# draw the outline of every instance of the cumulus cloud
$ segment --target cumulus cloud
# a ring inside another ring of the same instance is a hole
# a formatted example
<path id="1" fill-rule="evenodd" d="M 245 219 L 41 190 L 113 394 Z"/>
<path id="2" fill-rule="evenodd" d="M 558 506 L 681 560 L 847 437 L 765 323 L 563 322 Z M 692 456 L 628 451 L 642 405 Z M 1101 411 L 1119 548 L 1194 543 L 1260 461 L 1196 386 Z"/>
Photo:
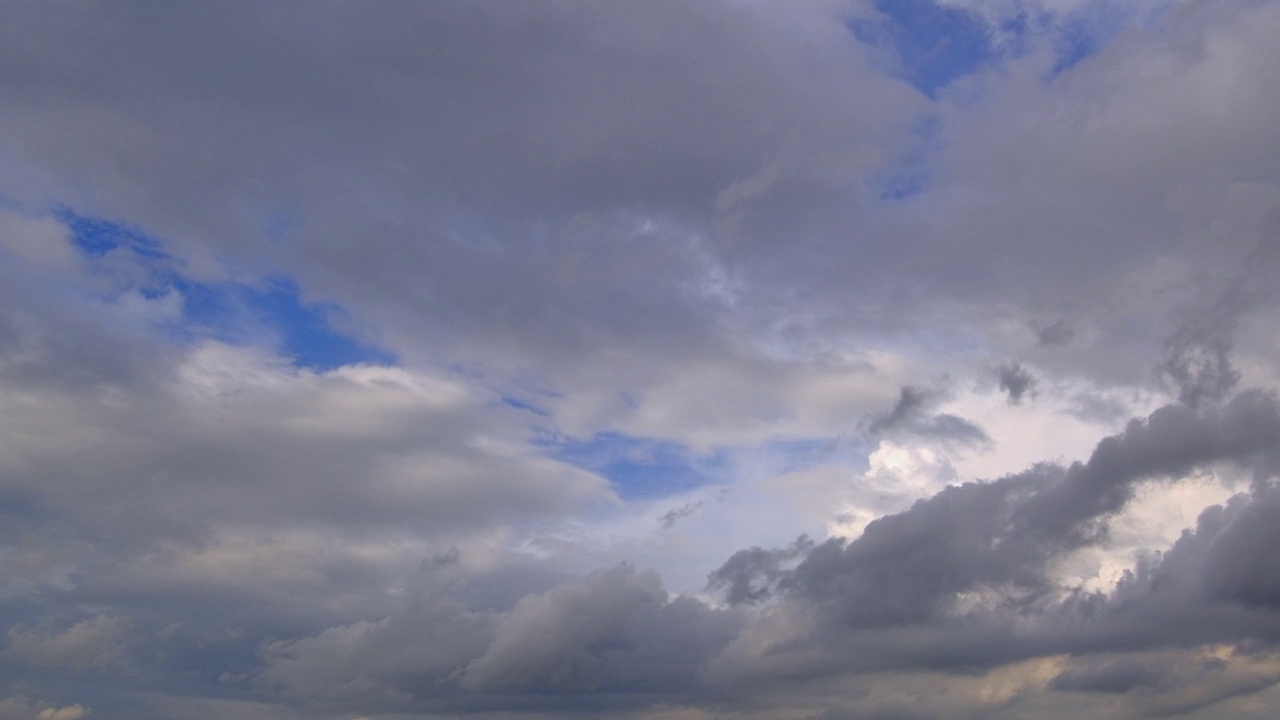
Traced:
<path id="1" fill-rule="evenodd" d="M 508 611 L 476 615 L 450 603 L 421 606 L 378 623 L 337 628 L 305 640 L 271 645 L 265 677 L 306 696 L 345 691 L 368 703 L 375 687 L 398 692 L 381 698 L 425 707 L 447 702 L 467 707 L 494 690 L 510 703 L 532 695 L 621 691 L 640 698 L 691 697 L 735 687 L 748 698 L 784 680 L 818 682 L 848 673 L 913 673 L 962 678 L 981 668 L 990 678 L 974 707 L 998 697 L 1002 708 L 1037 689 L 1085 696 L 1123 695 L 1126 713 L 1180 713 L 1269 687 L 1280 679 L 1272 659 L 1279 619 L 1267 558 L 1277 504 L 1270 479 L 1223 506 L 1214 506 L 1163 555 L 1149 555 L 1109 593 L 1075 587 L 1056 572 L 1062 559 L 1078 548 L 1106 543 L 1108 521 L 1124 509 L 1144 482 L 1185 480 L 1199 468 L 1225 462 L 1273 477 L 1280 431 L 1280 402 L 1268 394 L 1248 392 L 1214 411 L 1169 405 L 1099 443 L 1089 460 L 1066 467 L 1044 466 L 996 480 L 950 487 L 902 512 L 872 521 L 858 538 L 817 543 L 803 537 L 786 549 L 740 551 L 710 576 L 710 586 L 734 605 L 765 604 L 755 612 L 719 610 L 695 599 L 669 596 L 654 573 L 619 567 L 521 599 Z M 1041 662 L 1032 679 L 1016 680 L 1015 665 Z"/>
<path id="2" fill-rule="evenodd" d="M 1280 427 L 1280 407 L 1272 395 L 1245 392 L 1218 412 L 1199 414 L 1180 405 L 1167 406 L 1099 443 L 1089 460 L 1064 467 L 1046 465 L 994 481 L 953 486 L 903 512 L 874 521 L 854 541 L 830 540 L 814 548 L 779 584 L 786 593 L 770 614 L 777 617 L 749 630 L 726 651 L 724 672 L 824 674 L 843 669 L 878 671 L 915 667 L 997 666 L 1034 656 L 1163 647 L 1167 644 L 1272 641 L 1270 573 L 1254 560 L 1265 556 L 1269 535 L 1259 518 L 1272 516 L 1270 486 L 1259 486 L 1249 498 L 1206 510 L 1195 533 L 1186 535 L 1162 558 L 1153 558 L 1121 582 L 1113 596 L 1071 590 L 1054 575 L 1055 561 L 1075 548 L 1105 542 L 1109 519 L 1131 500 L 1140 481 L 1183 478 L 1205 465 L 1228 462 L 1272 476 Z M 1192 570 L 1188 565 L 1211 544 L 1218 554 Z M 1066 675 L 1059 685 L 1086 684 L 1085 675 Z M 1092 665 L 1089 672 L 1110 673 Z"/>

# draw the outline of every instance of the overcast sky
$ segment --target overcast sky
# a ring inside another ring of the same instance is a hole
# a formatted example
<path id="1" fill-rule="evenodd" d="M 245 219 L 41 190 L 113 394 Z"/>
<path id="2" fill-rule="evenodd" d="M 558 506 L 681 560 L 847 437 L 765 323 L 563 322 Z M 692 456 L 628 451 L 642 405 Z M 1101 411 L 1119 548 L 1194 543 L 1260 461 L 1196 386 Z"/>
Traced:
<path id="1" fill-rule="evenodd" d="M 812 720 L 1274 718 L 1280 705 L 1280 179 L 1280 0 L 544 0 L 123 2 L 11 0 L 0 15 L 0 720 L 390 720 L 425 719 Z"/>

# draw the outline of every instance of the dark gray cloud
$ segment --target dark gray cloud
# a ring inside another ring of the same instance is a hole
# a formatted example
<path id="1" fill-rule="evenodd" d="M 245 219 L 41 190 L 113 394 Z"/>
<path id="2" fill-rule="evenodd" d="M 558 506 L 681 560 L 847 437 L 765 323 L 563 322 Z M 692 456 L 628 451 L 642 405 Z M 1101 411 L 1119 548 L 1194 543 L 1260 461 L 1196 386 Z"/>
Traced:
<path id="1" fill-rule="evenodd" d="M 938 394 L 919 388 L 907 386 L 902 388 L 897 402 L 888 414 L 876 420 L 871 424 L 870 429 L 873 433 L 879 433 L 900 427 L 914 420 L 938 399 Z"/>
<path id="2" fill-rule="evenodd" d="M 1009 403 L 1015 405 L 1020 404 L 1025 397 L 1034 393 L 1037 381 L 1035 376 L 1021 364 L 1014 362 L 1000 367 L 997 371 L 997 376 L 1000 388 L 1007 394 Z"/>
<path id="3" fill-rule="evenodd" d="M 601 699 L 601 704 L 641 705 L 698 693 L 700 665 L 729 641 L 744 618 L 737 613 L 712 609 L 695 599 L 670 597 L 655 574 L 623 566 L 594 574 L 582 581 L 559 585 L 541 594 L 529 594 L 506 613 L 474 613 L 451 601 L 425 599 L 383 621 L 333 628 L 311 638 L 270 643 L 263 649 L 267 666 L 254 680 L 303 698 L 327 698 L 349 707 L 424 708 L 528 708 L 546 704 L 539 696 L 562 699 L 554 704 L 570 708 L 581 703 L 571 696 L 583 693 L 612 693 L 618 697 Z"/>
<path id="4" fill-rule="evenodd" d="M 930 413 L 932 409 L 946 399 L 945 392 L 905 386 L 900 389 L 899 399 L 889 413 L 874 420 L 868 428 L 873 435 L 890 437 L 897 435 L 911 435 L 944 443 L 985 445 L 990 443 L 990 438 L 982 428 L 970 421 L 949 413 Z"/>
<path id="5" fill-rule="evenodd" d="M 1106 519 L 1125 505 L 1141 482 L 1182 477 L 1207 464 L 1226 462 L 1273 473 L 1280 432 L 1280 405 L 1272 395 L 1248 391 L 1215 411 L 1168 405 L 1100 443 L 1088 461 L 1067 468 L 1043 467 L 991 482 L 952 487 L 902 513 L 874 521 L 857 540 L 813 545 L 803 538 L 789 550 L 743 550 L 712 576 L 711 583 L 746 604 L 768 599 L 768 585 L 782 588 L 782 599 L 764 617 L 811 608 L 820 625 L 790 643 L 765 668 L 797 652 L 817 651 L 828 658 L 809 670 L 920 668 L 961 671 L 1045 654 L 1143 650 L 1178 645 L 1269 640 L 1280 621 L 1265 559 L 1277 505 L 1269 485 L 1259 485 L 1250 498 L 1206 513 L 1198 529 L 1121 584 L 1114 598 L 1062 593 L 1050 574 L 1054 560 L 1073 549 L 1103 540 Z M 769 626 L 743 627 L 742 617 L 720 614 L 691 599 L 671 599 L 653 575 L 620 568 L 522 600 L 508 612 L 479 624 L 470 650 L 439 665 L 398 660 L 373 631 L 355 625 L 271 650 L 272 667 L 265 676 L 305 694 L 315 672 L 308 663 L 326 663 L 349 652 L 321 646 L 344 637 L 357 644 L 352 667 L 370 667 L 357 659 L 371 653 L 388 669 L 370 672 L 393 704 L 416 696 L 443 698 L 420 683 L 460 677 L 463 688 L 517 694 L 599 690 L 697 694 L 699 667 L 727 646 L 719 662 L 732 662 L 737 645 Z M 1154 661 L 1140 657 L 1125 663 L 1083 665 L 1056 675 L 1052 687 L 1070 692 L 1122 693 L 1204 678 L 1226 678 L 1217 699 L 1270 686 L 1258 675 L 1227 676 L 1231 662 L 1210 660 L 1173 674 L 1156 674 Z M 384 637 L 408 648 L 439 647 L 439 642 L 388 629 Z M 956 604 L 964 594 L 987 589 L 997 602 L 967 610 Z M 462 639 L 454 618 L 439 624 L 412 622 L 416 628 L 448 628 L 450 640 Z M 1015 634 L 1008 626 L 1014 617 L 1030 625 Z M 1179 713 L 1197 706 L 1184 703 L 1173 708 Z M 1170 622 L 1184 629 L 1170 634 Z"/>
<path id="6" fill-rule="evenodd" d="M 725 655 L 726 666 L 770 673 L 829 673 L 841 668 L 876 671 L 916 667 L 949 668 L 992 667 L 1024 658 L 1057 653 L 1161 647 L 1168 643 L 1237 643 L 1251 638 L 1270 639 L 1279 617 L 1268 614 L 1276 602 L 1271 571 L 1262 564 L 1274 533 L 1262 529 L 1273 515 L 1270 489 L 1261 488 L 1228 527 L 1210 531 L 1222 509 L 1208 511 L 1195 535 L 1186 535 L 1164 558 L 1122 583 L 1114 599 L 1066 592 L 1053 575 L 1055 561 L 1071 551 L 1105 541 L 1109 518 L 1122 509 L 1142 482 L 1177 480 L 1204 466 L 1226 462 L 1274 476 L 1280 430 L 1280 406 L 1273 395 L 1249 391 L 1234 398 L 1219 411 L 1198 412 L 1182 405 L 1167 406 L 1099 443 L 1088 461 L 1065 467 L 1046 465 L 993 481 L 952 486 L 900 513 L 875 520 L 853 541 L 833 539 L 816 546 L 778 583 L 785 595 L 772 613 L 810 617 L 813 624 L 781 651 L 745 658 Z M 1162 570 L 1179 568 L 1209 534 L 1219 555 L 1193 576 L 1172 580 L 1168 592 L 1144 596 L 1138 587 L 1157 588 Z M 717 572 L 734 577 L 736 565 Z M 743 640 L 743 648 L 767 641 Z"/>
<path id="7" fill-rule="evenodd" d="M 695 501 L 671 510 L 663 514 L 659 519 L 662 527 L 668 529 L 672 527 L 680 520 L 691 515 L 702 507 L 706 501 Z"/>
<path id="8" fill-rule="evenodd" d="M 1172 680 L 1167 658 L 1151 658 L 1141 657 L 1095 662 L 1076 668 L 1069 669 L 1055 676 L 1050 683 L 1051 689 L 1097 693 L 1122 694 L 1136 689 L 1159 688 Z M 1205 669 L 1225 665 L 1222 661 L 1206 660 Z"/>
<path id="9" fill-rule="evenodd" d="M 1238 651 L 1221 655 L 1193 650 L 1170 649 L 1143 654 L 1112 657 L 1085 657 L 1073 659 L 1069 667 L 1051 680 L 1048 686 L 1054 690 L 1115 696 L 1126 715 L 1134 717 L 1159 717 L 1182 716 L 1198 709 L 1211 706 L 1231 697 L 1253 694 L 1280 681 L 1273 668 L 1248 668 L 1247 653 Z"/>
<path id="10" fill-rule="evenodd" d="M 708 577 L 708 588 L 722 592 L 730 605 L 755 604 L 768 600 L 777 592 L 779 583 L 789 574 L 795 563 L 813 549 L 815 543 L 806 536 L 801 536 L 787 548 L 774 550 L 755 547 L 738 551 Z"/>
<path id="11" fill-rule="evenodd" d="M 1054 114 L 1050 89 L 1002 86 L 990 104 L 1019 103 L 1016 117 L 1047 132 L 1012 136 L 983 117 L 989 106 L 930 108 L 915 91 L 878 73 L 840 21 L 861 12 L 857 3 L 721 4 L 660 3 L 643 9 L 595 8 L 565 1 L 516 10 L 502 3 L 358 6 L 225 5 L 215 10 L 158 4 L 145 11 L 88 2 L 50 13 L 41 2 L 8 6 L 2 67 L 11 107 L 2 128 L 9 191 L 37 203 L 51 199 L 142 225 L 206 260 L 233 258 L 246 272 L 296 274 L 315 296 L 338 300 L 383 325 L 367 329 L 414 358 L 439 352 L 500 366 L 518 355 L 561 382 L 583 381 L 585 361 L 624 348 L 643 363 L 722 354 L 726 299 L 732 300 L 731 327 L 875 331 L 921 325 L 946 303 L 1070 305 L 1083 315 L 1077 335 L 1102 360 L 1105 342 L 1145 339 L 1104 323 L 1095 300 L 1126 316 L 1145 311 L 1112 290 L 1167 251 L 1165 237 L 1193 232 L 1172 224 L 1166 201 L 1193 172 L 1087 173 L 1080 165 L 1151 150 L 1148 144 L 1123 145 L 1143 115 L 1128 104 L 1114 110 L 1114 125 L 1076 125 Z M 931 111 L 945 124 L 944 144 L 925 191 L 903 204 L 908 217 L 879 209 L 866 179 L 909 152 L 917 140 L 904 128 Z M 1221 147 L 1225 157 L 1270 146 L 1270 137 L 1172 112 L 1176 142 L 1160 142 L 1161 167 L 1197 169 L 1194 148 Z M 942 232 L 914 210 L 933 203 L 957 209 Z M 1111 60 L 1121 73 L 1140 73 L 1147 56 L 1130 47 Z M 1083 75 L 1064 95 L 1087 107 L 1093 76 Z M 292 229 L 274 243 L 262 237 L 280 215 Z M 1065 151 L 1074 162 L 1012 163 L 1007 157 L 1056 157 Z M 1171 102 L 1158 86 L 1139 97 L 1157 108 Z M 1238 180 L 1271 179 L 1245 162 Z M 1254 117 L 1274 110 L 1266 104 L 1239 114 Z M 1262 69 L 1244 81 L 1266 87 Z"/>
<path id="12" fill-rule="evenodd" d="M 1235 285 L 1225 290 L 1223 295 L 1214 303 L 1196 306 L 1173 333 L 1165 340 L 1165 356 L 1157 369 L 1158 374 L 1177 388 L 1179 400 L 1192 406 L 1220 400 L 1234 389 L 1241 377 L 1232 360 L 1233 340 L 1240 316 L 1258 299 L 1249 297 L 1247 286 Z"/>
<path id="13" fill-rule="evenodd" d="M 691 598 L 670 598 L 654 573 L 639 573 L 624 567 L 595 574 L 580 584 L 559 587 L 542 596 L 524 598 L 502 622 L 486 652 L 466 666 L 461 682 L 470 688 L 526 691 L 535 693 L 577 691 L 679 692 L 695 686 L 702 662 L 730 640 L 740 620 L 734 613 L 713 610 Z"/>
<path id="14" fill-rule="evenodd" d="M 559 2 L 519 10 L 500 3 L 399 4 L 372 10 L 338 3 L 319 8 L 248 3 L 211 10 L 163 5 L 123 10 L 110 4 L 71 5 L 54 14 L 35 4 L 10 6 L 3 27 L 27 30 L 5 42 L 4 78 L 14 94 L 15 115 L 0 130 L 19 170 L 25 161 L 49 172 L 58 201 L 87 181 L 102 190 L 87 210 L 137 223 L 192 250 L 227 253 L 249 267 L 299 273 L 315 291 L 392 318 L 412 316 L 417 330 L 405 335 L 391 321 L 387 339 L 408 352 L 449 340 L 451 353 L 472 357 L 467 348 L 548 355 L 562 362 L 622 344 L 657 358 L 676 350 L 696 354 L 714 344 L 716 301 L 692 302 L 718 261 L 687 241 L 716 227 L 753 228 L 761 203 L 775 231 L 805 214 L 804 197 L 830 203 L 826 187 L 875 160 L 859 148 L 900 135 L 896 122 L 922 105 L 913 90 L 866 70 L 865 52 L 833 18 L 840 9 L 820 3 L 775 7 L 719 3 L 696 7 L 672 1 L 630 10 Z M 259 242 L 271 215 L 295 215 L 298 229 L 281 244 Z M 770 255 L 770 244 L 727 229 L 722 244 L 737 254 Z M 78 40 L 52 53 L 40 37 Z M 245 208 L 236 218 L 222 208 Z"/>
<path id="15" fill-rule="evenodd" d="M 1059 319 L 1038 330 L 1037 335 L 1036 345 L 1040 347 L 1049 347 L 1068 344 L 1075 337 L 1075 332 L 1071 325 L 1065 320 Z"/>
<path id="16" fill-rule="evenodd" d="M 919 708 L 914 708 L 906 704 L 896 706 L 892 705 L 869 708 L 861 708 L 849 710 L 829 710 L 818 716 L 818 720 L 934 720 L 940 716 L 930 711 Z"/>

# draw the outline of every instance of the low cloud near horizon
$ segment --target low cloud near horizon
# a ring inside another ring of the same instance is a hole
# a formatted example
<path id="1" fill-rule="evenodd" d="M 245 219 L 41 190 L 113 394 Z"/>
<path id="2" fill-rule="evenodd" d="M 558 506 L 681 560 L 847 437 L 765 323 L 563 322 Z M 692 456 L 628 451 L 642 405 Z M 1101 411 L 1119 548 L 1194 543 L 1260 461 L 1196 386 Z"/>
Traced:
<path id="1" fill-rule="evenodd" d="M 909 720 L 939 718 L 1273 718 L 1280 707 L 1280 321 L 1273 294 L 1280 280 L 1280 3 L 1275 0 L 874 0 L 582 2 L 20 2 L 0 7 L 0 536 L 0 720 L 543 718 L 650 720 Z"/>

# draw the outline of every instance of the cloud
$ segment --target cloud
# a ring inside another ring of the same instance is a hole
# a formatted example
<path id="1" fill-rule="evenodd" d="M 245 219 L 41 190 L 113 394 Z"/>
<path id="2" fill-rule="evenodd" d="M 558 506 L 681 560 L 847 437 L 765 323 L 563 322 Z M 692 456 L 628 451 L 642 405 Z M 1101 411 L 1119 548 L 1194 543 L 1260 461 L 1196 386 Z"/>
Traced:
<path id="1" fill-rule="evenodd" d="M 363 623 L 329 629 L 317 635 L 292 641 L 275 641 L 263 646 L 267 667 L 257 678 L 259 682 L 282 688 L 299 697 L 355 699 L 391 706 L 404 702 L 414 693 L 424 693 L 450 684 L 459 669 L 483 653 L 493 638 L 495 620 L 483 613 L 473 613 L 457 603 L 422 601 L 394 616 L 375 623 Z"/>
<path id="2" fill-rule="evenodd" d="M 948 413 L 928 414 L 927 411 L 944 400 L 944 393 L 907 386 L 900 389 L 899 399 L 890 412 L 872 422 L 869 428 L 872 434 L 892 437 L 898 434 L 914 435 L 945 443 L 985 445 L 991 441 L 982 428 L 965 419 Z"/>
<path id="3" fill-rule="evenodd" d="M 88 714 L 88 710 L 77 703 L 76 705 L 59 708 L 48 708 L 40 712 L 39 716 L 39 720 L 78 720 Z"/>
<path id="4" fill-rule="evenodd" d="M 1038 330 L 1036 343 L 1037 347 L 1049 347 L 1068 344 L 1075 337 L 1075 331 L 1065 320 L 1059 319 Z"/>
<path id="5" fill-rule="evenodd" d="M 0 211 L 0 241 L 6 251 L 35 266 L 50 265 L 54 266 L 72 264 L 77 260 L 77 253 L 69 241 L 69 232 L 67 228 L 52 218 L 34 218 L 7 211 Z"/>
<path id="6" fill-rule="evenodd" d="M 9 643 L 4 654 L 34 666 L 67 668 L 77 670 L 108 667 L 119 662 L 124 655 L 124 639 L 129 623 L 123 618 L 100 615 L 94 618 L 78 622 L 61 632 L 26 629 L 20 626 L 11 627 L 7 633 Z M 72 712 L 69 708 L 58 712 Z"/>
<path id="7" fill-rule="evenodd" d="M 1141 638 L 1143 623 L 1130 619 L 1123 635 L 1103 610 L 1114 605 L 1117 613 L 1142 612 L 1157 626 L 1166 627 L 1153 606 L 1141 611 L 1124 608 L 1137 579 L 1123 581 L 1113 602 L 1099 596 L 1066 594 L 1053 573 L 1054 562 L 1072 550 L 1106 541 L 1108 520 L 1132 499 L 1140 481 L 1183 478 L 1202 466 L 1229 461 L 1249 469 L 1275 467 L 1274 444 L 1280 433 L 1280 407 L 1272 395 L 1245 392 L 1218 412 L 1199 414 L 1180 405 L 1166 406 L 1099 443 L 1088 461 L 1065 467 L 1044 465 L 993 481 L 952 486 L 898 514 L 876 519 L 854 540 L 831 539 L 813 548 L 778 584 L 786 593 L 771 612 L 788 633 L 769 640 L 775 623 L 763 623 L 735 640 L 722 658 L 724 672 L 777 673 L 830 673 L 839 668 L 878 671 L 910 667 L 996 666 L 1036 655 L 1124 647 L 1125 638 L 1140 645 L 1163 642 L 1158 631 Z M 1265 606 L 1271 602 L 1267 571 L 1247 558 L 1265 556 L 1265 549 L 1224 564 L 1225 579 L 1215 583 L 1232 603 L 1252 597 Z M 1236 642 L 1247 636 L 1225 628 L 1210 630 L 1201 621 L 1197 642 Z M 1266 514 L 1265 493 L 1256 490 L 1255 512 Z M 1058 623 L 1076 623 L 1068 636 L 1054 624 Z M 1175 562 L 1181 554 L 1176 544 L 1166 562 Z M 1245 543 L 1259 547 L 1256 532 Z"/>
<path id="8" fill-rule="evenodd" d="M 425 599 L 382 621 L 333 628 L 313 637 L 269 643 L 263 650 L 268 665 L 256 680 L 304 698 L 338 698 L 355 707 L 480 707 L 497 704 L 517 708 L 542 695 L 563 697 L 582 692 L 615 693 L 633 696 L 623 704 L 649 703 L 696 688 L 700 664 L 727 642 L 742 619 L 735 613 L 711 609 L 695 599 L 669 596 L 656 574 L 621 566 L 520 599 L 507 613 L 471 612 L 454 602 Z"/>
<path id="9" fill-rule="evenodd" d="M 669 596 L 656 574 L 622 566 L 524 597 L 507 611 L 478 613 L 453 602 L 427 600 L 377 623 L 333 628 L 311 638 L 267 645 L 261 682 L 276 683 L 300 697 L 337 697 L 350 707 L 521 707 L 536 697 L 595 692 L 651 703 L 658 697 L 696 697 L 717 688 L 767 687 L 785 680 L 813 682 L 845 673 L 925 673 L 964 676 L 980 667 L 1002 688 L 1016 664 L 1064 654 L 1077 659 L 1065 666 L 1056 660 L 1014 691 L 983 690 L 975 703 L 1006 705 L 1039 688 L 1086 695 L 1124 695 L 1126 707 L 1139 714 L 1181 713 L 1270 687 L 1280 676 L 1271 670 L 1269 643 L 1280 638 L 1267 558 L 1277 506 L 1275 489 L 1264 483 L 1224 507 L 1213 507 L 1162 557 L 1150 556 L 1109 595 L 1070 587 L 1054 573 L 1057 563 L 1074 549 L 1106 542 L 1108 520 L 1125 508 L 1142 482 L 1179 480 L 1203 466 L 1226 462 L 1272 475 L 1280 426 L 1280 401 L 1268 394 L 1247 391 L 1216 410 L 1167 405 L 1099 443 L 1089 460 L 1065 468 L 1044 466 L 993 481 L 953 486 L 899 514 L 876 519 L 854 540 L 799 541 L 785 550 L 748 549 L 734 556 L 709 579 L 733 604 L 767 603 L 757 614 L 717 610 L 695 599 Z M 1159 653 L 1194 646 L 1197 651 L 1162 660 Z"/>
<path id="10" fill-rule="evenodd" d="M 700 661 L 728 640 L 734 624 L 731 615 L 711 610 L 691 598 L 669 598 L 656 575 L 622 567 L 594 574 L 580 584 L 559 587 L 543 595 L 524 598 L 503 621 L 486 653 L 468 665 L 461 679 L 469 687 L 545 692 L 654 689 L 667 693 L 695 680 Z"/>
<path id="11" fill-rule="evenodd" d="M 672 528 L 677 521 L 694 513 L 704 504 L 703 501 L 696 501 L 671 510 L 662 515 L 659 519 L 664 528 Z"/>
<path id="12" fill-rule="evenodd" d="M 1280 682 L 1274 655 L 1238 652 L 1226 647 L 1206 647 L 1189 650 L 1175 649 L 1108 659 L 1090 658 L 1087 663 L 1079 661 L 1053 678 L 1049 686 L 1056 690 L 1121 696 L 1120 705 L 1124 712 L 1139 717 L 1161 717 L 1181 715 L 1235 696 L 1253 694 Z"/>
<path id="13" fill-rule="evenodd" d="M 1010 404 L 1019 404 L 1029 393 L 1033 393 L 1036 383 L 1036 378 L 1024 367 L 1018 363 L 1012 363 L 1000 367 L 997 372 L 998 380 L 1000 387 L 1007 395 Z"/>
<path id="14" fill-rule="evenodd" d="M 755 547 L 738 551 L 708 577 L 708 588 L 723 591 L 727 602 L 733 605 L 760 603 L 767 600 L 777 591 L 780 581 L 786 577 L 791 565 L 808 553 L 814 546 L 814 542 L 806 536 L 802 536 L 786 549 L 771 550 Z"/>
<path id="15" fill-rule="evenodd" d="M 90 710 L 79 703 L 62 707 L 52 706 L 46 706 L 38 710 L 37 709 L 46 703 L 33 702 L 22 696 L 16 696 L 0 699 L 0 719 L 5 720 L 78 720 L 90 714 Z"/>
<path id="16" fill-rule="evenodd" d="M 1221 400 L 1236 386 L 1242 376 L 1232 363 L 1232 339 L 1237 319 L 1252 301 L 1235 288 L 1217 302 L 1198 311 L 1198 316 L 1189 318 L 1166 339 L 1166 354 L 1158 368 L 1158 373 L 1177 388 L 1180 401 L 1190 405 Z"/>
<path id="17" fill-rule="evenodd" d="M 844 0 L 514 4 L 497 2 L 271 4 L 231 1 L 214 5 L 12 2 L 0 10 L 0 419 L 0 671 L 0 715 L 210 718 L 499 717 L 737 718 L 1270 716 L 1277 705 L 1276 483 L 1280 197 L 1275 2 L 929 1 L 894 4 Z"/>

